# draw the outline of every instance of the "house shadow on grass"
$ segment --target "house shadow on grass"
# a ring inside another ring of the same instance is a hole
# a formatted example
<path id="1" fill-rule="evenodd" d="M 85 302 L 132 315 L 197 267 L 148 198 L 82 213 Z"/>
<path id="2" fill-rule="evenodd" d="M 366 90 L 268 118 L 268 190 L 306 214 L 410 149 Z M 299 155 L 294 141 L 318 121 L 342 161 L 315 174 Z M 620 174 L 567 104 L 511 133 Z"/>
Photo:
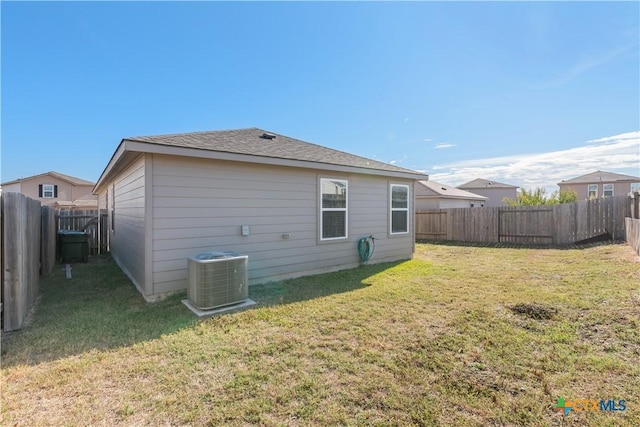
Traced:
<path id="1" fill-rule="evenodd" d="M 282 281 L 250 286 L 249 291 L 249 297 L 257 302 L 259 306 L 285 304 L 294 303 L 357 290 L 368 287 L 367 279 L 374 275 L 407 261 L 398 261 L 361 266 L 357 268 L 310 276 L 306 276 Z"/>
<path id="2" fill-rule="evenodd" d="M 186 296 L 186 291 L 176 293 L 159 302 L 147 303 L 109 255 L 90 257 L 88 264 L 72 264 L 72 279 L 66 279 L 63 265 L 57 266 L 52 274 L 41 280 L 41 296 L 35 310 L 22 330 L 2 334 L 2 367 L 8 367 L 22 364 L 33 365 L 91 351 L 101 351 L 128 346 L 147 341 L 191 327 L 201 321 L 181 302 Z M 249 297 L 258 303 L 258 307 L 280 304 L 288 304 L 356 290 L 367 287 L 366 279 L 401 262 L 371 265 L 349 270 L 251 286 L 249 290 Z"/>
<path id="3" fill-rule="evenodd" d="M 156 303 L 147 303 L 108 254 L 89 258 L 89 263 L 72 264 L 72 279 L 66 279 L 63 265 L 57 265 L 50 275 L 41 279 L 39 300 L 33 313 L 29 316 L 26 326 L 21 330 L 3 334 L 2 345 L 2 363 L 4 367 L 20 364 L 36 364 L 95 350 L 101 351 L 126 346 L 156 338 L 193 325 L 197 321 L 189 310 L 180 302 L 185 296 L 183 292 Z"/>

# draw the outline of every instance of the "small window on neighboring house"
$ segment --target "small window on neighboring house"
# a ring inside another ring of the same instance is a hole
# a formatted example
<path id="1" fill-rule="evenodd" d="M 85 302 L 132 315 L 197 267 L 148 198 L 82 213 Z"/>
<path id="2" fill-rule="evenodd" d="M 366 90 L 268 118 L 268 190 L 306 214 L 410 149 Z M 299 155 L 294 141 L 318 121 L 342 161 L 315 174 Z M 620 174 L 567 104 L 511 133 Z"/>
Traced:
<path id="1" fill-rule="evenodd" d="M 39 186 L 39 197 L 44 198 L 57 198 L 57 185 L 47 184 L 42 184 L 40 185 Z"/>
<path id="2" fill-rule="evenodd" d="M 390 210 L 391 208 L 390 223 L 390 234 L 401 234 L 408 233 L 409 215 L 409 187 L 406 185 L 398 185 L 392 184 L 390 187 L 391 197 Z"/>
<path id="3" fill-rule="evenodd" d="M 320 179 L 321 195 L 320 203 L 321 207 L 320 227 L 321 233 L 321 240 L 343 239 L 347 237 L 348 223 L 348 181 L 339 179 L 329 179 L 324 178 Z"/>
<path id="4" fill-rule="evenodd" d="M 603 187 L 603 197 L 612 197 L 614 194 L 614 185 L 612 184 L 604 184 Z"/>
<path id="5" fill-rule="evenodd" d="M 630 190 L 632 193 L 638 191 L 640 191 L 640 183 L 631 183 L 630 186 Z"/>
<path id="6" fill-rule="evenodd" d="M 589 184 L 588 187 L 588 198 L 597 198 L 598 196 L 598 185 L 596 184 Z"/>

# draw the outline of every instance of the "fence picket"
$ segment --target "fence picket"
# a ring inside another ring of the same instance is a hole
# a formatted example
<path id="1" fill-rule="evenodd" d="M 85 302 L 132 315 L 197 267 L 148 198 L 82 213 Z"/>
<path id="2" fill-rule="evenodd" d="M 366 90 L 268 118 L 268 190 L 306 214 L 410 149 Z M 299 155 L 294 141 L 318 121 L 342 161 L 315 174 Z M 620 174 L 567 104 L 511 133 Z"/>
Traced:
<path id="1" fill-rule="evenodd" d="M 624 216 L 627 211 L 636 212 L 637 201 L 630 204 L 626 195 L 551 206 L 460 208 L 416 211 L 416 240 L 443 240 L 492 243 L 497 242 L 556 245 L 566 245 L 593 238 L 609 233 L 612 239 L 619 240 L 625 238 L 625 223 Z"/>

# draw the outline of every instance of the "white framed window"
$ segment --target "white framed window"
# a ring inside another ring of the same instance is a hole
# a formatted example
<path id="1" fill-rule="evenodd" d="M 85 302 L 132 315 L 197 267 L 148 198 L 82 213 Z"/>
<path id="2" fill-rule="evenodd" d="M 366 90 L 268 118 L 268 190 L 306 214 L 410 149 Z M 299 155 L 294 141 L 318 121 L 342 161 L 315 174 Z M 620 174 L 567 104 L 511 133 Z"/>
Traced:
<path id="1" fill-rule="evenodd" d="M 321 178 L 320 181 L 320 240 L 327 240 L 346 239 L 348 236 L 348 181 L 343 179 Z"/>
<path id="2" fill-rule="evenodd" d="M 612 197 L 614 194 L 614 185 L 612 184 L 603 184 L 603 197 Z"/>
<path id="3" fill-rule="evenodd" d="M 43 187 L 43 197 L 46 198 L 53 198 L 54 196 L 54 185 L 48 184 L 44 184 Z"/>
<path id="4" fill-rule="evenodd" d="M 46 198 L 53 198 L 57 197 L 57 185 L 49 184 L 43 184 L 39 185 L 39 197 Z"/>
<path id="5" fill-rule="evenodd" d="M 597 198 L 598 196 L 598 184 L 589 184 L 588 187 L 588 198 Z"/>
<path id="6" fill-rule="evenodd" d="M 390 184 L 390 234 L 394 235 L 399 234 L 405 234 L 409 232 L 409 185 Z"/>
<path id="7" fill-rule="evenodd" d="M 632 193 L 638 191 L 640 191 L 640 183 L 631 183 L 630 186 L 630 190 Z"/>

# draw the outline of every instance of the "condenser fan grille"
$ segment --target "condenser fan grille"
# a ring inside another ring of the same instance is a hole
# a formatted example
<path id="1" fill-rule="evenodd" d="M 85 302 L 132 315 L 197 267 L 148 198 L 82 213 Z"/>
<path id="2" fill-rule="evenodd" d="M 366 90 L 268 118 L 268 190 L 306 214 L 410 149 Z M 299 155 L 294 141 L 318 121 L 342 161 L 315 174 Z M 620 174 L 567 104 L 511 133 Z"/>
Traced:
<path id="1" fill-rule="evenodd" d="M 189 269 L 189 275 L 188 298 L 192 304 L 200 309 L 209 309 L 244 302 L 248 297 L 248 283 L 247 278 L 248 256 L 232 252 L 208 252 L 188 259 Z"/>

